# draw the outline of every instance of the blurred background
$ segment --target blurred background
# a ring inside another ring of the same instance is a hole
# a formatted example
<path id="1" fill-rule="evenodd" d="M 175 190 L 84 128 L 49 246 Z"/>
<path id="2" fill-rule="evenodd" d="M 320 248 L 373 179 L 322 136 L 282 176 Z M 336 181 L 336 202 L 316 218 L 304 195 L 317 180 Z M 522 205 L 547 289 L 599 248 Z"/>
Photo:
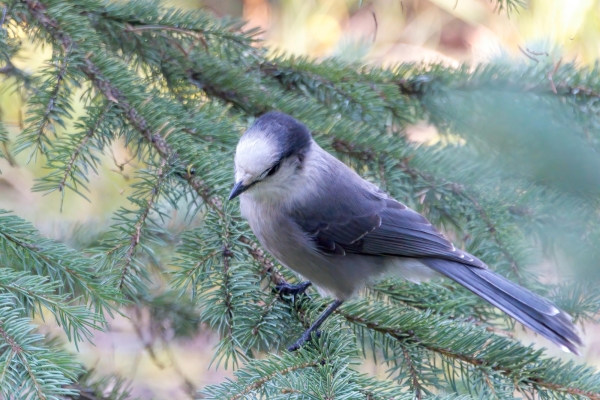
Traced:
<path id="1" fill-rule="evenodd" d="M 600 48 L 600 0 L 530 0 L 517 10 L 498 10 L 487 0 L 386 0 L 365 1 L 345 0 L 170 0 L 167 5 L 189 9 L 200 8 L 208 10 L 220 17 L 242 18 L 247 22 L 245 29 L 260 28 L 260 37 L 274 54 L 284 53 L 319 58 L 334 56 L 349 60 L 387 66 L 409 62 L 423 63 L 440 62 L 450 65 L 458 65 L 463 62 L 478 63 L 500 59 L 520 59 L 527 62 L 573 60 L 582 65 L 592 64 L 598 59 Z M 232 374 L 224 369 L 208 369 L 217 339 L 207 329 L 205 334 L 182 342 L 169 343 L 166 334 L 173 327 L 156 327 L 149 323 L 149 316 L 141 312 L 133 316 L 136 324 L 122 317 L 116 317 L 111 323 L 110 332 L 96 335 L 95 346 L 87 344 L 80 346 L 80 357 L 86 365 L 93 367 L 101 374 L 116 373 L 131 381 L 133 394 L 145 398 L 186 399 L 191 388 L 221 381 Z M 112 214 L 121 206 L 126 205 L 133 174 L 138 165 L 121 146 L 115 146 L 111 154 L 105 157 L 98 173 L 91 174 L 89 201 L 70 193 L 65 197 L 62 209 L 60 194 L 43 195 L 30 192 L 35 179 L 45 174 L 44 160 L 30 159 L 24 152 L 12 161 L 0 160 L 0 208 L 10 210 L 30 221 L 44 234 L 78 247 L 94 240 L 97 233 L 107 230 Z M 5 90 L 0 97 L 0 111 L 12 134 L 17 135 L 21 128 L 24 113 L 17 95 Z M 50 57 L 48 49 L 28 47 L 24 42 L 25 50 L 18 66 L 34 72 Z M 600 338 L 588 331 L 583 361 L 600 367 Z M 433 142 L 437 140 L 435 129 L 427 126 L 415 126 L 410 129 L 410 136 L 416 141 Z M 364 371 L 385 376 L 385 370 L 365 364 Z M 519 338 L 527 342 L 547 343 L 518 331 Z M 549 355 L 565 356 L 550 345 Z M 43 329 L 54 330 L 49 319 Z M 162 340 L 157 341 L 157 329 Z"/>

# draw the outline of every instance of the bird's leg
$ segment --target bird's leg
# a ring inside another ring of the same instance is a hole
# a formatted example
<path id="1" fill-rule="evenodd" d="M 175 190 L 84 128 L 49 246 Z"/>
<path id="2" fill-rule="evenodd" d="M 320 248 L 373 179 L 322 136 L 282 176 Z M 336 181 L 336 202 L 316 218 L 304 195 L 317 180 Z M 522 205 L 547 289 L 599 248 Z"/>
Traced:
<path id="1" fill-rule="evenodd" d="M 288 347 L 288 351 L 296 351 L 311 339 L 311 334 L 316 331 L 323 323 L 343 302 L 342 300 L 335 300 L 317 319 L 302 335 L 294 344 Z"/>
<path id="2" fill-rule="evenodd" d="M 305 281 L 295 285 L 286 283 L 278 285 L 275 288 L 280 296 L 285 295 L 293 295 L 294 299 L 294 304 L 296 301 L 296 297 L 300 294 L 302 294 L 313 284 L 309 281 Z"/>

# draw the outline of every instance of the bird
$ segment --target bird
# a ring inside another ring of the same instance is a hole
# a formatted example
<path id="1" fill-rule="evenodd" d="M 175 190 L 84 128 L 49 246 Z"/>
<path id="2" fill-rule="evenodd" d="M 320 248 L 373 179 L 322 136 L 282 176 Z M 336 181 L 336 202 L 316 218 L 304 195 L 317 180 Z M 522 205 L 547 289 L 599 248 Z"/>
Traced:
<path id="1" fill-rule="evenodd" d="M 552 341 L 565 351 L 577 354 L 582 341 L 570 316 L 551 302 L 494 272 L 480 259 L 456 247 L 422 215 L 396 200 L 372 183 L 365 180 L 342 162 L 319 146 L 306 126 L 294 118 L 282 112 L 270 111 L 257 118 L 241 137 L 237 145 L 234 160 L 235 182 L 229 197 L 230 201 L 239 196 L 241 214 L 261 244 L 275 259 L 307 281 L 294 285 L 285 284 L 277 287 L 281 292 L 301 294 L 313 283 L 321 295 L 335 299 L 329 306 L 288 350 L 293 351 L 305 345 L 328 317 L 347 300 L 365 288 L 387 277 L 399 277 L 416 283 L 441 275 L 455 281 L 524 325 Z"/>

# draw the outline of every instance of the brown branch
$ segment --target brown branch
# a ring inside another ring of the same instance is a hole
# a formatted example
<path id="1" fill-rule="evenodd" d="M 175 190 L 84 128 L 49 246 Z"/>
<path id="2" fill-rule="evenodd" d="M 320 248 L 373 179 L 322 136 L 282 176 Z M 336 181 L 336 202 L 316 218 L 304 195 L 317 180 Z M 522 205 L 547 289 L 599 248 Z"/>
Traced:
<path id="1" fill-rule="evenodd" d="M 30 243 L 28 243 L 14 236 L 2 231 L 0 234 L 0 236 L 5 238 L 7 240 L 12 242 L 17 245 L 33 252 L 43 260 L 52 265 L 50 258 L 44 255 L 38 253 L 43 250 L 40 247 Z"/>
<path id="2" fill-rule="evenodd" d="M 189 176 L 187 178 L 188 183 L 200 197 L 207 206 L 212 210 L 219 215 L 220 218 L 225 218 L 226 216 L 222 208 L 222 203 L 220 199 L 211 195 L 211 189 L 207 186 L 203 180 L 197 177 Z"/>
<path id="3" fill-rule="evenodd" d="M 241 399 L 253 391 L 258 389 L 264 385 L 269 381 L 277 376 L 284 376 L 292 372 L 302 369 L 314 367 L 320 365 L 320 362 L 315 361 L 311 362 L 307 362 L 296 366 L 289 367 L 283 370 L 275 372 L 255 381 L 243 390 L 228 400 L 236 400 Z"/>
<path id="4" fill-rule="evenodd" d="M 112 105 L 111 103 L 108 103 L 102 112 L 98 117 L 93 127 L 89 129 L 80 141 L 66 166 L 63 176 L 61 180 L 58 185 L 58 190 L 62 191 L 66 185 L 66 181 L 71 173 L 77 160 L 81 154 L 83 150 L 87 144 L 92 138 L 105 118 Z"/>
<path id="5" fill-rule="evenodd" d="M 14 354 L 19 354 L 23 352 L 21 346 L 17 343 L 15 341 L 2 327 L 4 323 L 0 320 L 0 335 L 4 340 L 11 348 L 12 352 L 16 353 Z"/>
<path id="6" fill-rule="evenodd" d="M 35 387 L 36 393 L 39 398 L 45 400 L 46 397 L 40 384 L 36 378 L 33 372 L 29 363 L 24 354 L 22 347 L 2 328 L 3 323 L 4 322 L 0 321 L 0 335 L 5 342 L 11 347 L 11 354 L 8 358 L 4 364 L 4 370 L 2 374 L 2 378 L 1 383 L 4 379 L 4 372 L 10 368 L 10 364 L 14 356 L 15 355 L 20 358 L 22 363 L 25 368 Z"/>
<path id="7" fill-rule="evenodd" d="M 534 57 L 521 48 L 521 46 L 518 46 L 518 48 L 521 52 L 523 54 L 530 59 L 536 62 L 536 63 L 540 61 L 538 60 Z"/>
<path id="8" fill-rule="evenodd" d="M 242 235 L 239 239 L 240 241 L 248 246 L 248 252 L 253 258 L 256 262 L 263 266 L 263 270 L 261 272 L 261 277 L 267 274 L 269 274 L 271 282 L 275 285 L 279 285 L 288 283 L 283 276 L 279 271 L 273 262 L 266 256 L 264 252 L 259 246 L 259 245 L 247 237 Z"/>
<path id="9" fill-rule="evenodd" d="M 86 58 L 82 67 L 83 71 L 106 98 L 116 104 L 124 113 L 126 118 L 132 125 L 158 152 L 164 159 L 171 160 L 175 153 L 171 146 L 167 143 L 165 139 L 158 134 L 154 134 L 146 120 L 139 113 L 127 100 L 123 93 L 113 85 L 109 80 L 105 79 L 96 65 L 88 58 Z"/>
<path id="10" fill-rule="evenodd" d="M 166 160 L 163 158 L 157 172 L 157 177 L 155 184 L 150 192 L 150 195 L 146 202 L 146 206 L 135 225 L 133 234 L 130 239 L 130 244 L 125 256 L 125 264 L 123 267 L 118 287 L 121 290 L 123 286 L 134 256 L 135 251 L 140 242 L 142 234 L 142 230 L 153 206 L 160 193 L 160 189 L 167 175 Z"/>
<path id="11" fill-rule="evenodd" d="M 493 363 L 489 364 L 487 360 L 479 358 L 475 355 L 460 353 L 441 347 L 419 341 L 419 345 L 429 350 L 444 356 L 454 359 L 459 360 L 477 367 L 484 366 L 505 375 L 512 375 L 515 371 Z M 389 336 L 401 342 L 405 341 L 412 336 L 411 332 L 405 332 L 401 330 L 382 326 L 378 322 L 369 321 L 361 317 L 351 315 L 338 308 L 335 312 L 346 319 L 350 323 L 362 326 L 372 330 Z M 550 382 L 545 381 L 540 378 L 531 377 L 526 380 L 540 387 L 573 395 L 585 396 L 592 400 L 600 400 L 600 394 L 587 391 L 573 387 L 567 387 Z"/>
<path id="12" fill-rule="evenodd" d="M 422 400 L 421 387 L 418 377 L 418 373 L 415 369 L 410 355 L 407 349 L 403 346 L 402 348 L 403 356 L 405 360 L 409 374 L 411 378 L 412 386 L 415 392 L 414 397 L 418 400 Z"/>
<path id="13" fill-rule="evenodd" d="M 223 257 L 223 287 L 227 289 L 225 289 L 225 305 L 227 312 L 227 318 L 228 322 L 227 330 L 229 338 L 233 338 L 233 316 L 232 295 L 228 289 L 230 278 L 229 272 L 230 268 L 230 257 L 233 255 L 226 245 L 223 245 L 222 251 Z"/>
<path id="14" fill-rule="evenodd" d="M 22 353 L 18 353 L 19 357 L 20 357 L 22 362 L 26 369 L 29 376 L 34 384 L 36 391 L 37 394 L 41 400 L 46 400 L 47 398 L 45 394 L 44 395 L 43 390 L 40 384 L 36 378 L 33 371 L 32 372 L 31 366 L 25 357 L 26 356 Z"/>
<path id="15" fill-rule="evenodd" d="M 482 374 L 483 372 L 485 382 L 488 387 L 493 394 L 495 399 L 498 399 L 498 397 L 492 381 L 491 380 L 489 374 L 485 373 L 485 371 L 482 371 Z"/>
<path id="16" fill-rule="evenodd" d="M 19 246 L 24 248 L 32 252 L 31 256 L 40 259 L 49 266 L 61 265 L 61 268 L 68 274 L 75 278 L 76 278 L 77 282 L 86 288 L 90 293 L 96 293 L 89 286 L 87 281 L 78 273 L 70 268 L 64 266 L 59 262 L 50 258 L 50 257 L 45 254 L 41 253 L 44 249 L 40 248 L 40 247 L 23 241 L 14 236 L 10 235 L 5 232 L 0 232 L 0 237 L 4 237 L 5 239 L 14 243 Z"/>
<path id="17" fill-rule="evenodd" d="M 57 78 L 56 83 L 52 91 L 48 102 L 44 111 L 44 114 L 39 124 L 36 137 L 37 137 L 38 148 L 42 151 L 42 137 L 47 135 L 45 133 L 46 128 L 50 123 L 50 116 L 54 108 L 60 92 L 61 86 L 65 78 L 66 73 L 68 64 L 67 59 L 69 52 L 68 47 L 65 47 L 64 51 L 65 53 L 61 64 L 58 70 Z"/>
<path id="18" fill-rule="evenodd" d="M 275 305 L 279 299 L 277 296 L 273 296 L 270 302 L 267 304 L 263 306 L 263 310 L 257 322 L 252 329 L 252 333 L 254 336 L 258 335 L 259 329 L 260 331 L 260 326 L 263 322 L 266 317 L 273 309 Z"/>
<path id="19" fill-rule="evenodd" d="M 203 398 L 198 396 L 196 385 L 186 376 L 184 372 L 179 365 L 170 347 L 168 342 L 163 340 L 167 354 L 171 362 L 171 366 L 176 373 L 182 379 L 183 383 L 183 390 L 187 393 L 190 398 L 194 399 Z"/>
<path id="20" fill-rule="evenodd" d="M 141 310 L 139 307 L 135 307 L 135 312 L 136 318 L 130 318 L 131 322 L 137 337 L 142 344 L 149 355 L 153 363 L 161 370 L 165 369 L 165 364 L 159 360 L 154 349 L 152 345 L 152 341 L 145 340 L 144 335 L 141 327 L 137 324 L 141 316 Z"/>

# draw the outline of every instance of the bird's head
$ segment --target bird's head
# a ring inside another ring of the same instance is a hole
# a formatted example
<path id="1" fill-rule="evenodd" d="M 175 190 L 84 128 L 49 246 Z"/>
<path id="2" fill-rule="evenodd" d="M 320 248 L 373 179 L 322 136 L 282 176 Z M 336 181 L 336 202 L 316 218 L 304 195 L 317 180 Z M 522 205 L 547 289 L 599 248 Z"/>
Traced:
<path id="1" fill-rule="evenodd" d="M 235 158 L 235 184 L 228 199 L 233 199 L 244 192 L 252 193 L 277 194 L 277 192 L 286 191 L 294 182 L 294 176 L 302 166 L 302 162 L 312 143 L 312 137 L 307 127 L 288 115 L 278 112 L 269 112 L 258 118 L 252 126 L 242 136 L 237 146 Z"/>

